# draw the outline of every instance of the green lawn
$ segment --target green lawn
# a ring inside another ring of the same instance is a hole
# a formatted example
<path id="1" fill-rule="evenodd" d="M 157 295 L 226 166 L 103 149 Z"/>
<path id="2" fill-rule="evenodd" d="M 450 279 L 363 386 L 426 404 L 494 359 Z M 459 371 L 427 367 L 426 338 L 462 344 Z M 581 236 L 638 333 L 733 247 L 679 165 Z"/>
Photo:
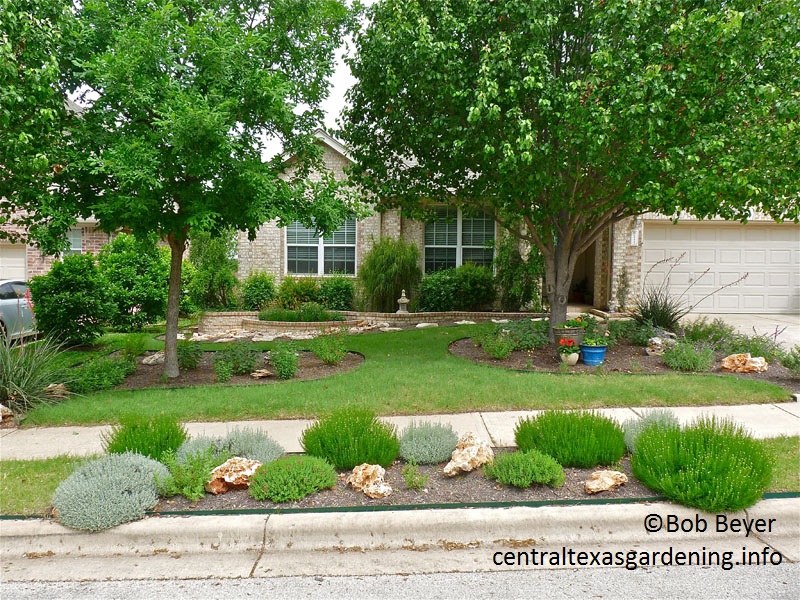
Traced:
<path id="1" fill-rule="evenodd" d="M 24 421 L 23 426 L 104 424 L 116 422 L 120 414 L 130 412 L 173 415 L 183 421 L 202 421 L 316 417 L 344 404 L 368 407 L 380 415 L 441 413 L 554 408 L 703 405 L 779 402 L 789 400 L 789 392 L 776 385 L 729 376 L 673 374 L 665 375 L 592 375 L 521 373 L 476 364 L 450 355 L 447 350 L 448 344 L 457 339 L 474 335 L 479 328 L 471 325 L 351 337 L 349 349 L 362 353 L 367 359 L 358 369 L 322 380 L 250 386 L 211 386 L 187 388 L 99 392 L 34 409 Z M 258 344 L 265 349 L 275 344 Z M 114 337 L 114 345 L 120 344 L 120 338 Z"/>

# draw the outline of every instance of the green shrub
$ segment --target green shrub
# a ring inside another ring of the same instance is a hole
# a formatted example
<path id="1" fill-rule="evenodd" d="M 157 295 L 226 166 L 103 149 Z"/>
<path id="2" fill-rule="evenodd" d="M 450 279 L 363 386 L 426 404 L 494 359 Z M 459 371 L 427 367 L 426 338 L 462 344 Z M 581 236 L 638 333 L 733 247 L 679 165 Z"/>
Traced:
<path id="1" fill-rule="evenodd" d="M 298 501 L 311 494 L 327 488 L 333 488 L 337 482 L 337 474 L 333 467 L 325 460 L 311 456 L 288 456 L 261 466 L 251 478 L 249 489 L 253 498 L 257 500 L 270 500 L 274 502 L 281 502 Z"/>
<path id="2" fill-rule="evenodd" d="M 210 450 L 212 452 L 217 464 L 221 464 L 233 456 L 222 448 L 222 438 L 213 438 L 205 436 L 187 438 L 174 453 L 174 457 L 179 463 L 183 464 L 192 459 L 193 456 L 205 453 Z"/>
<path id="3" fill-rule="evenodd" d="M 258 367 L 261 356 L 261 352 L 257 350 L 251 342 L 247 341 L 238 341 L 227 344 L 222 350 L 215 352 L 214 360 L 216 365 L 217 362 L 225 362 L 230 364 L 232 374 L 247 375 L 255 371 Z"/>
<path id="4" fill-rule="evenodd" d="M 432 312 L 470 310 L 483 310 L 490 309 L 496 295 L 491 270 L 486 267 L 466 264 L 458 268 L 441 270 L 424 277 L 419 288 L 418 309 L 423 312 Z"/>
<path id="5" fill-rule="evenodd" d="M 309 347 L 314 354 L 327 365 L 338 365 L 343 359 L 346 354 L 347 335 L 340 330 L 336 330 L 321 334 L 314 338 L 309 343 Z"/>
<path id="6" fill-rule="evenodd" d="M 376 464 L 386 467 L 390 465 L 398 455 L 399 445 L 394 426 L 379 421 L 371 411 L 353 407 L 338 409 L 330 415 L 319 420 L 302 432 L 301 443 L 307 454 L 326 459 L 338 469 L 343 470 L 351 469 L 363 463 Z"/>
<path id="7" fill-rule="evenodd" d="M 103 435 L 104 450 L 111 454 L 121 454 L 127 452 L 133 452 L 159 461 L 166 451 L 176 451 L 187 438 L 186 430 L 174 417 L 164 416 L 157 416 L 149 418 L 137 415 L 120 416 L 119 424 L 114 426 L 111 432 Z"/>
<path id="8" fill-rule="evenodd" d="M 108 288 L 96 265 L 91 254 L 67 255 L 60 261 L 55 261 L 48 274 L 35 277 L 31 280 L 30 289 L 36 309 L 37 327 L 42 333 L 70 344 L 83 345 L 91 343 L 103 333 L 104 324 L 114 316 L 115 307 L 110 298 Z"/>
<path id="9" fill-rule="evenodd" d="M 729 421 L 712 418 L 700 418 L 682 430 L 679 426 L 645 428 L 636 441 L 636 450 L 631 459 L 632 472 L 642 483 L 673 501 L 710 512 L 745 510 L 760 499 L 772 480 L 773 460 L 759 442 L 747 435 L 741 427 Z"/>
<path id="10" fill-rule="evenodd" d="M 253 273 L 247 277 L 241 285 L 241 300 L 242 306 L 245 310 L 256 311 L 262 310 L 273 301 L 277 293 L 274 276 L 266 273 Z"/>
<path id="11" fill-rule="evenodd" d="M 725 342 L 734 336 L 734 327 L 717 318 L 710 322 L 708 321 L 707 317 L 701 317 L 682 324 L 682 330 L 684 339 L 688 341 L 709 346 L 715 349 L 721 348 Z"/>
<path id="12" fill-rule="evenodd" d="M 518 321 L 514 321 L 504 324 L 499 324 L 495 326 L 495 332 L 507 334 L 514 344 L 514 349 L 526 351 L 544 347 L 549 344 L 549 321 L 545 319 L 537 320 L 523 319 Z"/>
<path id="13" fill-rule="evenodd" d="M 156 483 L 158 493 L 165 498 L 180 495 L 190 500 L 195 501 L 205 497 L 205 484 L 209 481 L 211 471 L 224 462 L 227 458 L 221 460 L 212 447 L 206 447 L 205 450 L 200 450 L 187 455 L 183 460 L 178 460 L 174 451 L 166 451 L 162 456 L 161 462 L 168 468 L 168 475 L 163 478 L 156 477 Z"/>
<path id="14" fill-rule="evenodd" d="M 287 277 L 282 280 L 279 288 L 276 303 L 279 308 L 298 310 L 303 304 L 311 302 L 317 302 L 319 298 L 319 288 L 316 280 L 312 278 L 301 278 Z"/>
<path id="15" fill-rule="evenodd" d="M 429 479 L 429 475 L 420 473 L 418 464 L 414 461 L 410 461 L 403 467 L 401 472 L 407 489 L 418 491 L 421 491 L 427 483 Z"/>
<path id="16" fill-rule="evenodd" d="M 189 252 L 189 259 L 195 269 L 188 284 L 188 289 L 191 303 L 201 309 L 221 309 L 234 307 L 236 303 L 234 292 L 237 281 L 235 274 L 237 270 L 237 261 L 230 258 L 236 254 L 237 234 L 233 229 L 227 229 L 214 236 L 206 232 L 196 232 L 192 234 Z"/>
<path id="17" fill-rule="evenodd" d="M 542 484 L 557 488 L 564 484 L 565 478 L 563 467 L 553 458 L 536 450 L 529 450 L 524 452 L 503 453 L 496 455 L 493 461 L 484 465 L 483 470 L 485 477 L 499 482 L 506 485 L 510 485 L 521 488 L 527 488 L 534 484 Z"/>
<path id="18" fill-rule="evenodd" d="M 105 281 L 111 301 L 117 306 L 110 323 L 113 327 L 123 331 L 131 331 L 164 318 L 166 314 L 169 272 L 170 267 L 168 258 L 159 250 L 154 239 L 138 239 L 132 235 L 121 233 L 102 248 L 98 256 L 99 271 Z"/>
<path id="19" fill-rule="evenodd" d="M 204 354 L 204 352 L 198 343 L 187 340 L 180 340 L 177 344 L 177 351 L 178 365 L 180 370 L 189 370 L 197 368 L 198 365 Z"/>
<path id="20" fill-rule="evenodd" d="M 70 370 L 69 376 L 70 380 L 68 384 L 70 391 L 80 394 L 109 389 L 123 382 L 127 376 L 133 374 L 136 370 L 136 361 L 122 357 L 117 358 L 105 357 L 97 357 Z"/>
<path id="21" fill-rule="evenodd" d="M 782 347 L 777 341 L 777 331 L 775 335 L 759 334 L 750 335 L 738 334 L 731 336 L 723 346 L 723 349 L 726 354 L 747 353 L 754 357 L 763 357 L 769 362 L 779 362 L 785 353 Z"/>
<path id="22" fill-rule="evenodd" d="M 419 248 L 414 244 L 405 240 L 386 237 L 373 242 L 372 248 L 364 257 L 360 267 L 358 276 L 367 309 L 380 312 L 395 312 L 398 306 L 397 301 L 401 296 L 402 290 L 406 291 L 408 297 L 413 297 L 421 278 L 421 272 L 419 266 Z"/>
<path id="23" fill-rule="evenodd" d="M 306 302 L 301 305 L 299 311 L 299 318 L 301 322 L 315 322 L 338 321 L 344 320 L 343 316 L 339 312 L 325 310 L 325 307 L 318 303 L 314 302 Z"/>
<path id="24" fill-rule="evenodd" d="M 265 321 L 288 322 L 300 322 L 300 314 L 298 310 L 288 309 L 277 307 L 272 307 L 266 309 L 259 313 L 258 320 Z"/>
<path id="25" fill-rule="evenodd" d="M 665 409 L 655 409 L 648 412 L 644 417 L 627 420 L 623 424 L 624 438 L 627 449 L 629 453 L 633 454 L 635 450 L 636 441 L 643 430 L 649 427 L 674 427 L 679 426 L 678 418 L 669 410 Z"/>
<path id="26" fill-rule="evenodd" d="M 75 529 L 94 531 L 105 529 L 124 523 L 143 518 L 146 511 L 152 509 L 159 502 L 155 479 L 164 480 L 168 475 L 168 469 L 159 462 L 137 454 L 125 453 L 107 455 L 81 466 L 59 485 L 54 495 L 53 504 L 59 520 L 63 525 Z"/>
<path id="27" fill-rule="evenodd" d="M 281 457 L 285 452 L 283 447 L 267 435 L 263 430 L 244 428 L 232 430 L 218 442 L 218 451 L 222 454 L 228 454 L 258 461 L 265 464 Z"/>
<path id="28" fill-rule="evenodd" d="M 284 345 L 273 349 L 270 353 L 270 362 L 276 375 L 279 379 L 286 380 L 291 379 L 297 371 L 299 360 L 295 349 L 293 345 Z"/>
<path id="29" fill-rule="evenodd" d="M 130 362 L 135 362 L 137 357 L 141 355 L 145 352 L 149 336 L 148 334 L 134 334 L 125 336 L 123 352 L 123 358 Z"/>
<path id="30" fill-rule="evenodd" d="M 192 296 L 193 280 L 197 270 L 191 262 L 186 259 L 182 261 L 181 278 L 181 287 L 179 309 L 180 315 L 190 315 L 198 312 L 201 308 L 194 303 Z M 168 257 L 169 255 L 169 249 L 162 249 Z"/>
<path id="31" fill-rule="evenodd" d="M 215 355 L 215 360 L 213 364 L 213 368 L 218 382 L 223 383 L 228 382 L 232 378 L 233 372 L 233 365 L 222 357 L 218 358 Z"/>
<path id="32" fill-rule="evenodd" d="M 336 276 L 324 278 L 320 284 L 319 289 L 319 300 L 327 309 L 338 311 L 348 311 L 353 310 L 355 298 L 355 288 L 353 278 L 337 275 Z"/>
<path id="33" fill-rule="evenodd" d="M 495 332 L 488 333 L 479 338 L 479 342 L 484 351 L 493 358 L 499 360 L 503 360 L 509 356 L 516 346 L 513 339 L 506 332 Z"/>
<path id="34" fill-rule="evenodd" d="M 505 235 L 498 245 L 494 260 L 495 282 L 499 290 L 501 311 L 517 311 L 529 304 L 534 311 L 540 311 L 542 307 L 540 286 L 539 281 L 543 274 L 544 268 L 543 260 L 539 252 L 533 249 L 529 252 L 527 260 L 523 259 L 519 250 L 519 240 L 509 235 Z"/>
<path id="35" fill-rule="evenodd" d="M 399 436 L 399 454 L 405 461 L 426 465 L 438 464 L 449 460 L 458 443 L 458 436 L 449 424 L 437 424 L 429 422 L 413 423 L 404 429 Z"/>
<path id="36" fill-rule="evenodd" d="M 681 340 L 679 340 L 673 346 L 668 347 L 664 350 L 663 359 L 666 365 L 675 370 L 687 372 L 702 372 L 709 371 L 713 365 L 714 361 L 714 356 L 712 348 L 705 346 Z"/>
<path id="37" fill-rule="evenodd" d="M 563 466 L 586 468 L 598 465 L 613 465 L 625 454 L 625 444 L 622 429 L 617 423 L 601 415 L 588 411 L 546 411 L 533 418 L 521 419 L 515 429 L 515 441 L 522 452 L 534 449 L 551 456 Z"/>
<path id="38" fill-rule="evenodd" d="M 57 359 L 61 352 L 61 345 L 49 338 L 45 338 L 33 344 L 22 344 L 12 345 L 10 337 L 0 338 L 0 403 L 7 407 L 17 416 L 21 416 L 37 406 L 54 403 L 58 401 L 47 388 L 52 384 L 65 383 L 67 379 L 63 370 L 57 366 Z"/>
<path id="39" fill-rule="evenodd" d="M 800 345 L 795 345 L 791 350 L 785 353 L 781 360 L 781 364 L 790 371 L 793 377 L 800 377 Z"/>

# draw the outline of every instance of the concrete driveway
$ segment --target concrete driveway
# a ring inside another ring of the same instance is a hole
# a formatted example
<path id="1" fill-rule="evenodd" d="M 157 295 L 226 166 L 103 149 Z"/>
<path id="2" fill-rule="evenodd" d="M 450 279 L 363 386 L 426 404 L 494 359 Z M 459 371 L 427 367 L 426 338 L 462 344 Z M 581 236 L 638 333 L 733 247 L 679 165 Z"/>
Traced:
<path id="1" fill-rule="evenodd" d="M 755 333 L 770 335 L 780 332 L 777 339 L 786 349 L 790 349 L 796 345 L 800 345 L 800 315 L 775 315 L 753 314 L 705 314 L 691 313 L 686 319 L 705 317 L 711 320 L 718 318 L 735 327 L 737 333 L 751 335 Z"/>

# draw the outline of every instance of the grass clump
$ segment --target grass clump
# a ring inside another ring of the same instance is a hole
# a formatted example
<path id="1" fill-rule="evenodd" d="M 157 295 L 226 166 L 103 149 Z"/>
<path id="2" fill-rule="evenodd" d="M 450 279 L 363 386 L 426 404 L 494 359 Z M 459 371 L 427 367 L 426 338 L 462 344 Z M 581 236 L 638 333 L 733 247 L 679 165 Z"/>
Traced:
<path id="1" fill-rule="evenodd" d="M 678 340 L 673 346 L 666 348 L 663 355 L 663 359 L 666 365 L 675 370 L 686 372 L 706 372 L 710 370 L 714 362 L 713 348 L 706 346 L 696 344 L 682 340 Z"/>
<path id="2" fill-rule="evenodd" d="M 55 403 L 57 399 L 52 396 L 47 389 L 49 385 L 63 382 L 63 373 L 56 360 L 61 352 L 61 345 L 48 337 L 34 344 L 12 346 L 10 337 L 0 338 L 0 403 L 7 407 L 17 416 L 23 415 L 38 405 Z"/>
<path id="3" fill-rule="evenodd" d="M 459 437 L 449 424 L 438 424 L 427 422 L 422 422 L 418 424 L 413 423 L 404 429 L 399 436 L 399 454 L 405 461 L 425 465 L 437 464 L 448 461 L 456 447 Z"/>
<path id="4" fill-rule="evenodd" d="M 534 484 L 542 484 L 554 487 L 561 487 L 565 481 L 565 476 L 563 468 L 554 458 L 536 450 L 526 450 L 528 451 L 498 454 L 492 462 L 484 465 L 483 470 L 485 476 L 489 479 L 496 480 L 503 484 L 523 488 L 527 488 Z"/>
<path id="5" fill-rule="evenodd" d="M 772 481 L 774 460 L 760 443 L 752 438 L 739 426 L 730 421 L 712 417 L 699 419 L 683 429 L 677 426 L 648 428 L 641 432 L 631 459 L 632 472 L 642 483 L 672 500 L 688 506 L 712 512 L 743 510 L 759 500 Z"/>
<path id="6" fill-rule="evenodd" d="M 152 509 L 158 501 L 156 478 L 165 479 L 168 475 L 168 469 L 159 462 L 135 453 L 107 454 L 80 467 L 58 486 L 53 498 L 53 503 L 60 522 L 66 526 L 75 529 L 94 531 L 105 529 L 144 517 L 146 511 Z"/>
<path id="7" fill-rule="evenodd" d="M 515 429 L 515 439 L 520 451 L 537 450 L 551 456 L 563 466 L 585 468 L 601 465 L 612 465 L 619 461 L 625 451 L 624 435 L 620 426 L 610 419 L 590 411 L 568 411 L 546 411 L 535 417 L 520 420 Z"/>
<path id="8" fill-rule="evenodd" d="M 299 363 L 299 359 L 294 346 L 290 344 L 283 345 L 273 349 L 270 354 L 270 362 L 274 370 L 277 377 L 282 380 L 287 380 L 293 378 L 297 371 Z"/>
<path id="9" fill-rule="evenodd" d="M 644 417 L 636 419 L 631 419 L 623 423 L 623 427 L 625 444 L 629 453 L 633 454 L 635 450 L 636 441 L 643 430 L 649 427 L 672 427 L 679 426 L 678 418 L 671 411 L 664 409 L 656 409 L 648 412 Z"/>
<path id="10" fill-rule="evenodd" d="M 387 468 L 399 454 L 399 443 L 394 426 L 379 421 L 373 412 L 362 408 L 346 407 L 335 411 L 330 415 L 319 420 L 303 431 L 301 438 L 301 443 L 306 453 L 328 460 L 336 469 L 347 470 L 364 463 L 377 464 Z"/>
<path id="11" fill-rule="evenodd" d="M 327 365 L 338 365 L 343 359 L 346 354 L 347 335 L 340 330 L 328 332 L 317 336 L 309 342 L 309 347 L 314 354 Z"/>
<path id="12" fill-rule="evenodd" d="M 414 461 L 410 461 L 403 467 L 401 472 L 407 489 L 417 491 L 421 491 L 427 483 L 431 475 L 420 473 L 418 464 Z"/>
<path id="13" fill-rule="evenodd" d="M 127 452 L 137 453 L 156 460 L 160 460 L 166 451 L 176 451 L 187 438 L 187 431 L 175 418 L 167 416 L 155 416 L 150 418 L 137 415 L 128 415 L 120 418 L 119 424 L 113 427 L 110 433 L 103 435 L 104 450 L 111 454 L 121 454 Z"/>
<path id="14" fill-rule="evenodd" d="M 337 474 L 333 467 L 326 460 L 312 456 L 288 456 L 261 466 L 251 478 L 249 488 L 251 496 L 257 500 L 270 500 L 274 502 L 287 502 L 300 500 L 305 497 L 322 489 L 335 487 L 337 480 Z"/>

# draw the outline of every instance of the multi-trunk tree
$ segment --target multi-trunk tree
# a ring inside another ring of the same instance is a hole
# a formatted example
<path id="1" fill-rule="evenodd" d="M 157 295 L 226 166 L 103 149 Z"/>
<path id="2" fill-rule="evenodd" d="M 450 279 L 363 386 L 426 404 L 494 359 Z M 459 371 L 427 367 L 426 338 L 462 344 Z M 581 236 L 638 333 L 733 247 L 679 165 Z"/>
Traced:
<path id="1" fill-rule="evenodd" d="M 546 289 L 553 324 L 564 321 L 569 288 L 576 260 L 612 223 L 653 210 L 670 216 L 684 211 L 701 218 L 716 215 L 745 222 L 754 210 L 766 212 L 777 220 L 797 220 L 800 191 L 800 11 L 795 0 L 754 3 L 747 0 L 495 0 L 385 0 L 371 8 L 369 24 L 356 38 L 356 53 L 349 63 L 358 83 L 350 92 L 344 132 L 356 161 L 353 178 L 389 206 L 400 207 L 410 215 L 423 216 L 434 202 L 484 209 L 539 250 L 544 257 Z"/>

